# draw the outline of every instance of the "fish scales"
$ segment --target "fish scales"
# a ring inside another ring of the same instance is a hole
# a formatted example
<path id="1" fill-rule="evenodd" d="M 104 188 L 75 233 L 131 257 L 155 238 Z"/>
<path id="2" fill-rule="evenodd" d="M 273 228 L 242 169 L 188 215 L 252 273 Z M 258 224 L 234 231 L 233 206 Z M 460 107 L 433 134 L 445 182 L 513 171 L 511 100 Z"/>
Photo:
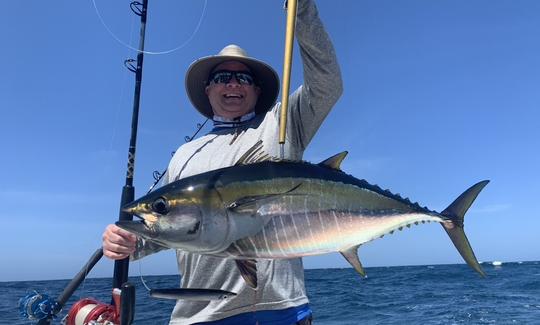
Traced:
<path id="1" fill-rule="evenodd" d="M 216 190 L 222 195 L 225 202 L 232 201 L 239 196 L 243 196 L 283 193 L 300 184 L 299 188 L 293 192 L 297 194 L 304 192 L 315 196 L 333 196 L 337 194 L 338 198 L 337 204 L 342 206 L 348 204 L 352 204 L 351 208 L 355 207 L 356 202 L 362 201 L 366 208 L 381 206 L 408 206 L 415 209 L 426 210 L 415 203 L 370 184 L 364 180 L 357 179 L 343 172 L 303 162 L 264 162 L 256 164 L 242 166 L 233 172 L 221 173 L 215 184 Z M 326 187 L 332 184 L 342 184 L 347 186 L 341 189 L 336 186 L 337 193 L 333 193 L 333 189 Z M 359 192 L 353 193 L 347 191 L 353 188 L 364 190 L 366 194 L 358 196 Z M 275 164 L 281 164 L 280 169 L 274 168 Z M 314 184 L 319 186 L 320 190 L 316 187 L 311 188 Z"/>
<path id="2" fill-rule="evenodd" d="M 262 180 L 251 182 L 242 181 L 217 188 L 226 203 L 230 200 L 226 197 L 250 196 L 254 193 L 259 196 L 280 193 L 281 199 L 275 199 L 272 205 L 260 204 L 259 209 L 259 214 L 286 214 L 291 212 L 302 212 L 306 211 L 335 209 L 355 211 L 366 210 L 395 209 L 401 211 L 420 211 L 426 213 L 433 212 L 407 203 L 401 200 L 396 200 L 392 197 L 387 196 L 382 192 L 375 192 L 370 189 L 362 188 L 355 184 L 345 183 L 339 181 L 290 177 L 275 178 L 268 182 Z M 295 187 L 292 193 L 286 193 Z M 313 190 L 319 186 L 321 190 Z"/>
<path id="3" fill-rule="evenodd" d="M 403 200 L 396 200 L 392 197 L 385 200 L 384 204 L 380 203 L 382 194 L 358 186 L 354 184 L 318 179 L 286 177 L 288 178 L 273 178 L 271 188 L 267 193 L 274 193 L 279 189 L 284 193 L 286 189 L 300 185 L 293 193 L 284 195 L 280 198 L 258 206 L 258 213 L 271 219 L 259 234 L 235 242 L 242 249 L 239 253 L 233 244 L 226 253 L 233 256 L 237 253 L 239 258 L 288 258 L 298 256 L 315 255 L 343 249 L 375 239 L 401 226 L 424 220 L 444 222 L 442 217 L 434 216 L 430 210 L 420 209 L 421 213 L 417 213 L 418 207 L 405 204 Z M 246 184 L 229 184 L 232 188 L 245 189 Z M 251 242 L 260 243 L 256 251 L 251 243 Z M 302 236 L 298 229 L 305 229 Z M 346 206 L 345 210 L 335 208 Z M 387 217 L 395 214 L 394 218 Z M 276 224 L 275 218 L 280 219 Z"/>
<path id="4" fill-rule="evenodd" d="M 234 197 L 270 195 L 282 193 L 280 198 L 258 205 L 258 214 L 269 219 L 265 226 L 258 234 L 236 242 L 241 249 L 237 252 L 235 246 L 230 246 L 225 254 L 242 258 L 287 258 L 306 255 L 314 255 L 334 251 L 372 240 L 400 226 L 407 225 L 405 221 L 385 220 L 390 224 L 386 226 L 375 219 L 370 223 L 369 218 L 384 217 L 391 214 L 421 211 L 426 214 L 431 212 L 387 192 L 358 180 L 344 173 L 337 173 L 326 168 L 316 167 L 316 171 L 299 173 L 293 170 L 299 166 L 292 165 L 276 172 L 262 173 L 257 177 L 249 172 L 244 173 L 240 181 L 229 181 L 230 175 L 222 174 L 215 185 L 224 202 L 232 201 Z M 277 217 L 283 217 L 284 227 L 278 230 L 272 220 Z M 282 245 L 278 238 L 295 238 L 289 241 L 290 247 Z M 341 228 L 347 229 L 343 236 L 336 230 Z M 297 187 L 293 193 L 287 194 L 288 190 Z M 336 212 L 338 213 L 340 222 L 336 223 Z M 301 167 L 312 167 L 317 165 L 306 165 Z M 379 231 L 369 229 L 376 227 Z M 431 220 L 429 217 L 421 220 Z M 304 177 L 292 177 L 300 175 Z M 398 225 L 392 228 L 392 224 Z"/>
<path id="5" fill-rule="evenodd" d="M 381 224 L 381 216 L 376 216 L 348 211 L 330 211 L 317 211 L 307 214 L 303 213 L 285 217 L 280 216 L 283 220 L 283 226 L 277 229 L 272 222 L 266 225 L 261 233 L 236 241 L 226 252 L 231 255 L 240 258 L 289 258 L 303 256 L 315 255 L 344 250 L 354 246 L 374 240 L 396 228 L 405 226 L 423 220 L 430 220 L 440 222 L 445 221 L 436 216 L 414 213 L 403 215 L 385 216 Z M 283 245 L 277 240 L 265 242 L 265 250 L 250 248 L 247 243 L 252 241 L 259 242 L 263 236 L 270 238 L 287 238 L 288 245 Z M 310 227 L 312 231 L 302 236 L 295 236 L 294 226 L 302 228 Z M 316 224 L 321 217 L 329 222 Z M 338 216 L 338 222 L 341 226 L 337 228 L 334 216 Z M 242 253 L 238 252 L 235 246 L 242 247 Z"/>

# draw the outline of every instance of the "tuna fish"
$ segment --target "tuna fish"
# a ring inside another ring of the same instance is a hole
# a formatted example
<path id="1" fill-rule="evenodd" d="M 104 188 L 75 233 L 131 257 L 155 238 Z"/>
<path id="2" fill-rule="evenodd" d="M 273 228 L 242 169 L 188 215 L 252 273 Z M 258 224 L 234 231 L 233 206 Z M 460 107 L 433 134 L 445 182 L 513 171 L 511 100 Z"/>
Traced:
<path id="1" fill-rule="evenodd" d="M 357 255 L 358 246 L 410 225 L 427 222 L 437 222 L 441 224 L 468 265 L 484 276 L 463 229 L 464 215 L 488 181 L 482 181 L 469 188 L 442 212 L 433 211 L 398 195 L 347 174 L 340 170 L 340 165 L 347 153 L 343 152 L 317 164 L 271 159 L 264 155 L 263 160 L 255 158 L 260 147 L 246 153 L 235 166 L 223 168 L 181 179 L 158 189 L 124 207 L 125 211 L 140 217 L 143 221 L 118 221 L 117 225 L 142 237 L 166 247 L 197 253 L 235 259 L 242 275 L 251 286 L 256 287 L 256 260 L 300 257 L 339 251 L 359 274 L 366 275 Z"/>

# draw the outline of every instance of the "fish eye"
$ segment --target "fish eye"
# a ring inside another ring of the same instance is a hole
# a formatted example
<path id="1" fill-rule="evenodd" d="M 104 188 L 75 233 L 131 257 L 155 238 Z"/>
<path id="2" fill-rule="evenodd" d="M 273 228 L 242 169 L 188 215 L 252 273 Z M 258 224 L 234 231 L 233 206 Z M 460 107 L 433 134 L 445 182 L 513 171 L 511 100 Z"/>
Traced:
<path id="1" fill-rule="evenodd" d="M 157 213 L 163 215 L 167 214 L 169 211 L 169 206 L 168 202 L 165 198 L 161 197 L 157 198 L 152 204 L 152 210 Z"/>

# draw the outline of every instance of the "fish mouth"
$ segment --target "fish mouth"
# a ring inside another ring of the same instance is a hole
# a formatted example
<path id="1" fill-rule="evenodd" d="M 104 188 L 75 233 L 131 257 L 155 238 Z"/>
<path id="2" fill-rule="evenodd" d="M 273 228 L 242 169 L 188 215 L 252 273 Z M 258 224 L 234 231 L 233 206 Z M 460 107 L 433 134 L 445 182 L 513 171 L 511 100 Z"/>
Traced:
<path id="1" fill-rule="evenodd" d="M 130 232 L 145 238 L 152 237 L 154 237 L 152 232 L 144 220 L 139 221 L 135 221 L 124 220 L 120 221 L 117 221 L 115 224 L 119 227 Z"/>
<path id="2" fill-rule="evenodd" d="M 151 227 L 153 223 L 157 221 L 158 217 L 146 208 L 147 204 L 138 201 L 134 201 L 129 203 L 122 207 L 122 211 L 143 220 L 148 227 Z"/>

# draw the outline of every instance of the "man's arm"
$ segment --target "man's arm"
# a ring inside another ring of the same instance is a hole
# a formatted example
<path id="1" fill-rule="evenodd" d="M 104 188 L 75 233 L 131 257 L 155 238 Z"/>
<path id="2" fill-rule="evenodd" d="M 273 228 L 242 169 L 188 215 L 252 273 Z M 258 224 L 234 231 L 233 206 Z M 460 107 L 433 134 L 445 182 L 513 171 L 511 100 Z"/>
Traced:
<path id="1" fill-rule="evenodd" d="M 300 49 L 303 67 L 304 84 L 295 91 L 289 98 L 288 123 L 287 124 L 288 140 L 291 141 L 291 145 L 303 151 L 307 146 L 317 131 L 326 116 L 342 94 L 343 88 L 340 70 L 333 45 L 319 17 L 315 3 L 311 0 L 299 0 L 297 9 L 296 30 L 296 36 Z"/>

